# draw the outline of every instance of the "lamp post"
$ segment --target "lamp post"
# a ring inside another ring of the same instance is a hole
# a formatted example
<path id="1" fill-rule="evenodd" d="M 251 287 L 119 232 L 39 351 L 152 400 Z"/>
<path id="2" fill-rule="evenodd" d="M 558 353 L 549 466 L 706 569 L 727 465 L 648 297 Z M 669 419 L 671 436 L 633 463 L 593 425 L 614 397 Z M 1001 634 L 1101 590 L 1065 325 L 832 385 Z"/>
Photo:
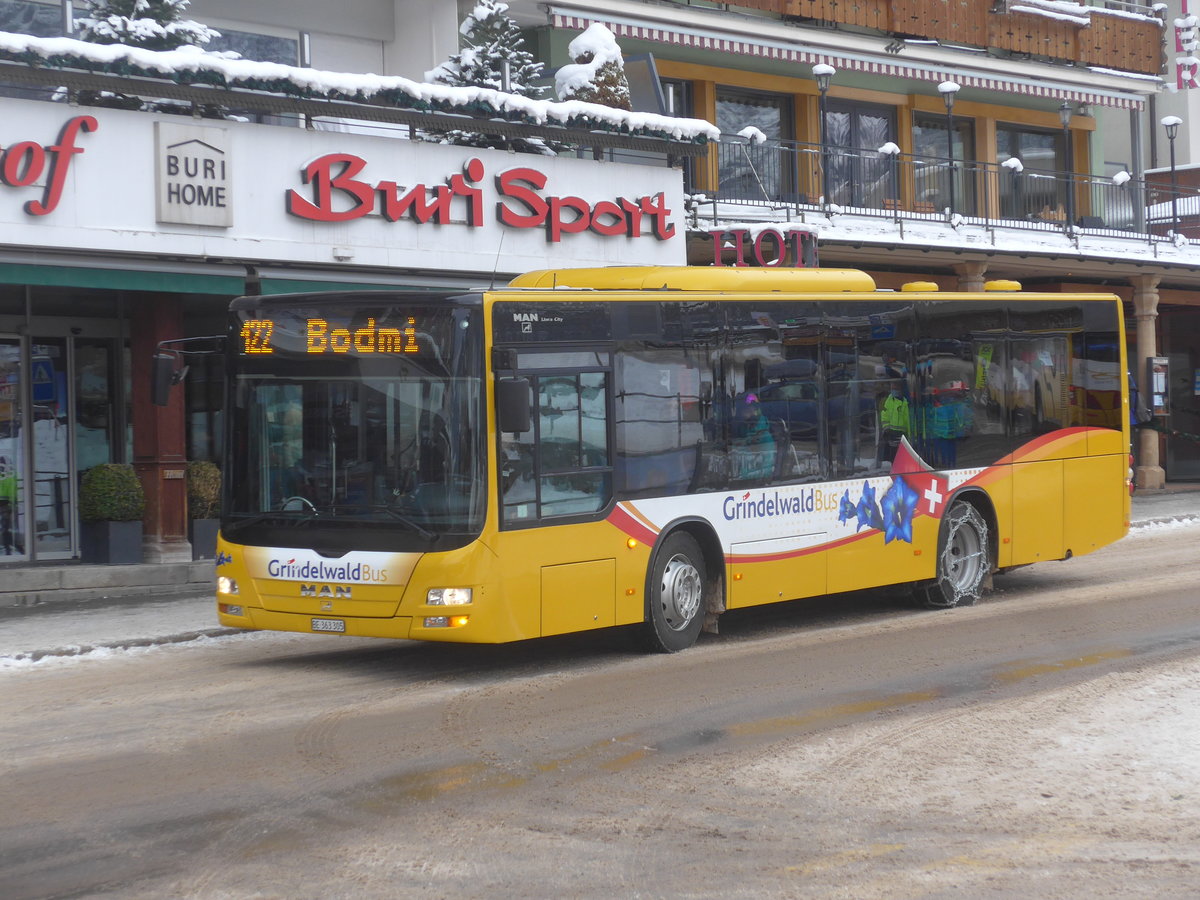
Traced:
<path id="1" fill-rule="evenodd" d="M 1177 235 L 1179 231 L 1178 192 L 1175 147 L 1175 142 L 1182 119 L 1177 116 L 1167 116 L 1161 119 L 1161 123 L 1165 129 L 1169 144 L 1170 175 L 1172 194 L 1171 200 L 1172 208 L 1173 234 Z"/>
<path id="2" fill-rule="evenodd" d="M 1069 102 L 1064 101 L 1059 107 L 1058 112 L 1064 135 L 1064 148 L 1066 168 L 1066 232 L 1070 232 L 1074 229 L 1075 216 L 1074 212 L 1075 202 L 1073 163 L 1072 138 L 1070 127 L 1073 114 L 1073 110 Z"/>
<path id="3" fill-rule="evenodd" d="M 821 168 L 821 187 L 823 203 L 828 206 L 829 200 L 829 148 L 827 138 L 827 96 L 831 80 L 836 71 L 835 67 L 822 63 L 812 65 L 812 72 L 817 84 L 819 95 L 819 133 Z"/>
<path id="4" fill-rule="evenodd" d="M 949 201 L 948 212 L 953 215 L 955 209 L 955 183 L 956 169 L 954 149 L 954 120 L 953 109 L 957 93 L 960 89 L 960 85 L 952 81 L 943 81 L 938 86 L 938 90 L 941 94 L 946 107 L 947 125 L 948 168 L 948 193 Z"/>

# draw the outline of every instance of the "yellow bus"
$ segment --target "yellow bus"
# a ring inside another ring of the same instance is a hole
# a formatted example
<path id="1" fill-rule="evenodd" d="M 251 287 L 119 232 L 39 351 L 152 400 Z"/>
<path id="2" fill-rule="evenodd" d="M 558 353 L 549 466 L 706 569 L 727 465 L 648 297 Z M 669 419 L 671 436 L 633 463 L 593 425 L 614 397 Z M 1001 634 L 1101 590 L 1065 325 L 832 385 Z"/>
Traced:
<path id="1" fill-rule="evenodd" d="M 654 651 L 682 651 L 730 609 L 887 585 L 910 584 L 919 603 L 940 609 L 974 602 L 999 570 L 1091 552 L 1122 537 L 1128 530 L 1131 487 L 1128 396 L 1118 378 L 1119 402 L 1099 408 L 1077 401 L 1091 386 L 1060 383 L 1074 374 L 1126 366 L 1121 305 L 1112 294 L 1035 294 L 1001 281 L 978 293 L 940 293 L 928 282 L 880 292 L 867 274 L 850 270 L 626 267 L 529 272 L 500 289 L 469 293 L 359 292 L 240 298 L 231 305 L 224 497 L 217 567 L 219 621 L 240 628 L 463 642 L 504 642 L 617 626 L 636 626 Z M 1013 414 L 1028 400 L 1033 367 L 1052 368 L 1054 400 L 1035 415 Z"/>

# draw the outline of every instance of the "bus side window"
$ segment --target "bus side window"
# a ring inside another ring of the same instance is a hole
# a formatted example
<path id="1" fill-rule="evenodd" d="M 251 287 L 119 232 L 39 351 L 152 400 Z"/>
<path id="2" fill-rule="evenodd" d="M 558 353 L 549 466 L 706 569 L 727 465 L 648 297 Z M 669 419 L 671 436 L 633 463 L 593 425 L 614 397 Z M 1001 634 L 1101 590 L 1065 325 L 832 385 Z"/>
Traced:
<path id="1" fill-rule="evenodd" d="M 611 465 L 608 447 L 608 374 L 601 372 L 568 372 L 536 375 L 531 380 L 536 409 L 531 432 L 503 436 L 501 445 L 504 522 L 514 523 L 546 517 L 580 515 L 601 511 L 611 498 Z"/>

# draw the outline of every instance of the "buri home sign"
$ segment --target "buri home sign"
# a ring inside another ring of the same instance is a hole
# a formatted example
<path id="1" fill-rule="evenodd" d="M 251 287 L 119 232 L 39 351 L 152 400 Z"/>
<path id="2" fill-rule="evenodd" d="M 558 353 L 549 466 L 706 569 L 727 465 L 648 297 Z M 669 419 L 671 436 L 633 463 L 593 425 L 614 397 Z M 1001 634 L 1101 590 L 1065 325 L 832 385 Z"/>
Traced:
<path id="1" fill-rule="evenodd" d="M 231 178 L 231 162 L 228 151 L 228 132 L 225 128 L 156 122 L 156 218 L 159 223 L 229 227 L 233 225 Z"/>

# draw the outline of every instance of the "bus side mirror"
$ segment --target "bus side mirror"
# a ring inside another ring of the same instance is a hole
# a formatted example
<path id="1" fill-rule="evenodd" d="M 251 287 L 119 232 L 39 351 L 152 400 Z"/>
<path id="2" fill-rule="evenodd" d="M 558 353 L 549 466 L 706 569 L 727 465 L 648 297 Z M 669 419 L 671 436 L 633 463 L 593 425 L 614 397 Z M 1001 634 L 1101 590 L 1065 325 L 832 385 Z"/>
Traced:
<path id="1" fill-rule="evenodd" d="M 180 380 L 175 370 L 176 356 L 169 353 L 160 352 L 155 354 L 152 360 L 152 370 L 151 401 L 158 406 L 166 406 L 169 400 L 170 388 Z"/>
<path id="2" fill-rule="evenodd" d="M 497 380 L 495 390 L 496 394 L 497 424 L 498 431 L 502 433 L 523 433 L 531 429 L 531 415 L 529 394 L 530 390 L 530 381 L 525 378 L 504 378 Z"/>

